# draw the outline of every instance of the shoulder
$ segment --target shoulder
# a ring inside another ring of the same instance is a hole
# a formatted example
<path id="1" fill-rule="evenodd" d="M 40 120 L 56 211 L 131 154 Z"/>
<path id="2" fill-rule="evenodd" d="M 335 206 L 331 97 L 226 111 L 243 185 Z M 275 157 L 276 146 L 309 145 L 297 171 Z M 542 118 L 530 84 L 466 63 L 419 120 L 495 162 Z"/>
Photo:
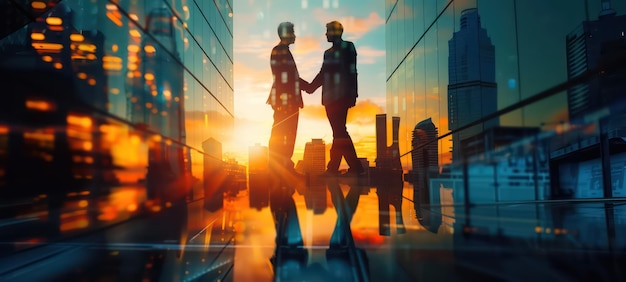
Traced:
<path id="1" fill-rule="evenodd" d="M 353 42 L 349 41 L 342 41 L 342 46 L 343 48 L 351 50 L 355 50 L 355 46 Z"/>
<path id="2" fill-rule="evenodd" d="M 277 45 L 273 48 L 271 53 L 273 56 L 276 55 L 284 55 L 290 52 L 287 46 L 282 44 L 278 44 L 280 45 Z"/>

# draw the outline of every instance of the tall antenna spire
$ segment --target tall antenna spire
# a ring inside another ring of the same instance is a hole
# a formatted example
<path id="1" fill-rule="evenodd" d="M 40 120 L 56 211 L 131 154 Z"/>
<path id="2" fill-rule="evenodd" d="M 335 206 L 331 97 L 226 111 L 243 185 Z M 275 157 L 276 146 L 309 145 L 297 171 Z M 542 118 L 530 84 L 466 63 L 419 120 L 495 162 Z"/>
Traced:
<path id="1" fill-rule="evenodd" d="M 614 15 L 616 14 L 615 10 L 612 9 L 611 4 L 611 0 L 601 0 L 601 7 L 602 9 L 599 16 L 601 17 L 609 15 Z"/>

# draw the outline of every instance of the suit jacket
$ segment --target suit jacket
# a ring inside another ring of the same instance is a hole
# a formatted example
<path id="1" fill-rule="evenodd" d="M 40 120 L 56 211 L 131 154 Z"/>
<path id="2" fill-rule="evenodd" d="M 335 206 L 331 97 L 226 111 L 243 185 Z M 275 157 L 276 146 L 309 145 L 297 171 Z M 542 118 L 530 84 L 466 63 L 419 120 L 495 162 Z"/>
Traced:
<path id="1" fill-rule="evenodd" d="M 270 63 L 273 76 L 273 84 L 268 98 L 266 103 L 271 105 L 274 110 L 296 110 L 303 107 L 300 84 L 305 83 L 300 77 L 295 62 L 287 44 L 279 44 L 273 48 L 270 59 Z"/>
<path id="2" fill-rule="evenodd" d="M 358 94 L 356 59 L 357 54 L 353 42 L 341 40 L 339 43 L 335 44 L 324 52 L 324 60 L 320 71 L 311 83 L 312 90 L 322 85 L 322 104 L 327 106 L 336 103 L 343 103 L 346 107 L 351 107 L 355 105 Z"/>

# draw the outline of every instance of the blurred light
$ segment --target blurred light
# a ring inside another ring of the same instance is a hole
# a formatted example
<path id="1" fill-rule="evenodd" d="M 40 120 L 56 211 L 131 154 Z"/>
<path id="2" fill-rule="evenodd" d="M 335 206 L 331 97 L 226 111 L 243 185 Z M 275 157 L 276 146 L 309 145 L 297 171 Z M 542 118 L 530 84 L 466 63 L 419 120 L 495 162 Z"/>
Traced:
<path id="1" fill-rule="evenodd" d="M 155 53 L 156 51 L 155 47 L 152 45 L 147 45 L 144 47 L 144 51 L 149 54 Z"/>
<path id="2" fill-rule="evenodd" d="M 45 35 L 42 33 L 34 32 L 32 33 L 31 34 L 31 39 L 34 40 L 45 40 Z"/>
<path id="3" fill-rule="evenodd" d="M 112 50 L 114 53 L 118 51 L 119 48 L 117 44 L 113 44 L 111 50 L 112 48 Z"/>
<path id="4" fill-rule="evenodd" d="M 167 98 L 171 98 L 171 91 L 168 89 L 167 89 L 163 91 L 163 95 Z"/>
<path id="5" fill-rule="evenodd" d="M 151 104 L 153 103 L 147 102 L 146 101 L 145 107 L 149 109 L 152 108 L 153 105 Z"/>
<path id="6" fill-rule="evenodd" d="M 49 17 L 47 18 L 46 19 L 46 23 L 49 25 L 56 25 L 56 26 L 64 24 L 62 18 L 56 17 Z"/>
<path id="7" fill-rule="evenodd" d="M 118 88 L 111 88 L 111 93 L 114 95 L 118 95 L 120 92 Z"/>
<path id="8" fill-rule="evenodd" d="M 85 44 L 79 44 L 78 47 L 79 50 L 87 52 L 94 53 L 96 52 L 97 46 L 93 44 L 87 43 L 83 43 Z"/>
<path id="9" fill-rule="evenodd" d="M 90 141 L 84 141 L 83 144 L 82 148 L 86 151 L 91 151 L 93 148 L 93 143 Z"/>
<path id="10" fill-rule="evenodd" d="M 38 50 L 44 50 L 50 52 L 58 52 L 63 49 L 63 45 L 58 43 L 48 43 L 42 42 L 40 43 L 33 43 L 30 45 L 34 46 L 32 47 Z"/>
<path id="11" fill-rule="evenodd" d="M 77 74 L 77 77 L 80 79 L 85 79 L 87 78 L 87 74 L 83 72 L 81 72 Z"/>
<path id="12" fill-rule="evenodd" d="M 69 125 L 73 125 L 85 128 L 89 128 L 91 127 L 93 123 L 91 118 L 89 117 L 83 117 L 71 114 L 70 113 L 67 117 L 67 122 Z"/>
<path id="13" fill-rule="evenodd" d="M 96 60 L 97 58 L 95 54 L 87 54 L 86 58 L 89 60 Z"/>
<path id="14" fill-rule="evenodd" d="M 170 208 L 172 205 L 172 203 L 168 201 L 168 202 L 165 203 L 165 207 Z"/>
<path id="15" fill-rule="evenodd" d="M 539 226 L 536 226 L 535 228 L 535 232 L 538 233 L 542 233 L 543 228 Z"/>
<path id="16" fill-rule="evenodd" d="M 517 82 L 516 81 L 514 78 L 510 78 L 508 81 L 508 87 L 511 89 L 515 89 L 516 87 Z"/>
<path id="17" fill-rule="evenodd" d="M 31 99 L 27 99 L 25 103 L 26 103 L 26 108 L 30 110 L 43 111 L 54 111 L 56 108 L 55 104 L 51 102 L 43 100 Z"/>
<path id="18" fill-rule="evenodd" d="M 132 13 L 128 16 L 135 21 L 138 21 L 139 19 L 137 15 L 137 14 Z"/>
<path id="19" fill-rule="evenodd" d="M 116 63 L 104 62 L 103 64 L 103 68 L 106 70 L 113 71 L 117 71 L 122 70 L 123 67 L 122 64 Z M 119 90 L 117 90 L 117 93 L 115 93 L 111 92 L 114 94 L 118 94 L 119 92 Z"/>
<path id="20" fill-rule="evenodd" d="M 128 68 L 130 71 L 134 71 L 138 69 L 138 65 L 134 63 L 130 63 L 128 64 Z"/>
<path id="21" fill-rule="evenodd" d="M 139 31 L 135 29 L 133 29 L 129 30 L 129 32 L 130 36 L 135 37 L 141 37 L 141 35 Z"/>
<path id="22" fill-rule="evenodd" d="M 57 69 L 61 69 L 63 68 L 63 64 L 59 62 L 55 62 L 53 65 L 54 68 Z"/>
<path id="23" fill-rule="evenodd" d="M 5 125 L 0 125 L 0 134 L 8 134 L 9 132 L 9 127 Z"/>
<path id="24" fill-rule="evenodd" d="M 137 205 L 134 203 L 131 204 L 126 207 L 127 211 L 131 212 L 135 212 L 137 209 Z"/>
<path id="25" fill-rule="evenodd" d="M 169 114 L 165 111 L 162 111 L 161 114 L 162 116 L 166 116 Z"/>
<path id="26" fill-rule="evenodd" d="M 94 160 L 93 157 L 87 156 L 84 158 L 84 162 L 87 164 L 93 164 Z"/>
<path id="27" fill-rule="evenodd" d="M 152 136 L 152 140 L 155 142 L 160 142 L 162 139 L 163 138 L 159 135 L 156 134 Z"/>
<path id="28" fill-rule="evenodd" d="M 114 4 L 106 4 L 106 9 L 110 11 L 114 11 L 118 10 L 117 6 Z"/>
<path id="29" fill-rule="evenodd" d="M 136 53 L 140 51 L 140 50 L 139 46 L 132 44 L 130 45 L 128 45 L 127 50 L 130 52 Z"/>
<path id="30" fill-rule="evenodd" d="M 71 34 L 70 36 L 70 40 L 76 42 L 80 42 L 84 41 L 84 36 L 81 34 Z"/>
<path id="31" fill-rule="evenodd" d="M 167 146 L 168 144 L 168 146 L 172 144 L 172 141 L 169 139 L 168 138 L 165 142 Z"/>
<path id="32" fill-rule="evenodd" d="M 151 73 L 146 73 L 144 76 L 145 79 L 149 81 L 154 80 L 154 75 Z"/>
<path id="33" fill-rule="evenodd" d="M 31 1 L 31 6 L 34 10 L 35 9 L 41 10 L 46 8 L 47 6 L 48 5 L 44 2 L 40 1 L 33 1 L 32 3 Z"/>
<path id="34" fill-rule="evenodd" d="M 117 11 L 108 11 L 109 12 L 106 12 L 107 19 L 108 17 L 111 21 L 112 22 L 118 26 L 123 26 L 123 24 L 121 20 L 121 14 Z M 116 10 L 117 10 L 117 6 L 116 6 L 112 4 L 107 4 L 107 10 L 109 6 L 114 6 Z"/>
<path id="35" fill-rule="evenodd" d="M 132 135 L 130 138 L 130 142 L 135 145 L 139 144 L 141 140 L 140 140 L 139 136 L 135 135 Z"/>
<path id="36" fill-rule="evenodd" d="M 42 60 L 45 62 L 52 62 L 52 60 L 53 60 L 51 56 L 45 55 L 46 56 L 42 56 Z"/>
<path id="37" fill-rule="evenodd" d="M 78 206 L 82 208 L 84 208 L 88 206 L 88 201 L 86 200 L 82 200 L 78 202 Z"/>

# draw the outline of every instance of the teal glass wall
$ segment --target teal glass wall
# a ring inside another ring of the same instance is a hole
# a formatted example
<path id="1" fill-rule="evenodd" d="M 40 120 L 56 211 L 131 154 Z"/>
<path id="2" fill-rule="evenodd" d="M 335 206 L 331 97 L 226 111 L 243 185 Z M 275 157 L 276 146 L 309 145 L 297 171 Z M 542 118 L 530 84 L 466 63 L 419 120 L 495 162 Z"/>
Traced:
<path id="1" fill-rule="evenodd" d="M 387 114 L 401 118 L 399 147 L 403 166 L 413 178 L 428 164 L 412 162 L 412 154 L 420 154 L 426 144 L 412 143 L 416 124 L 430 118 L 438 131 L 437 169 L 425 177 L 431 193 L 439 193 L 439 187 L 454 189 L 456 200 L 462 203 L 476 203 L 583 198 L 609 198 L 626 196 L 624 180 L 624 99 L 625 83 L 614 80 L 624 76 L 624 69 L 616 63 L 623 59 L 626 4 L 622 1 L 514 1 L 469 0 L 411 1 L 386 1 L 387 79 Z"/>

